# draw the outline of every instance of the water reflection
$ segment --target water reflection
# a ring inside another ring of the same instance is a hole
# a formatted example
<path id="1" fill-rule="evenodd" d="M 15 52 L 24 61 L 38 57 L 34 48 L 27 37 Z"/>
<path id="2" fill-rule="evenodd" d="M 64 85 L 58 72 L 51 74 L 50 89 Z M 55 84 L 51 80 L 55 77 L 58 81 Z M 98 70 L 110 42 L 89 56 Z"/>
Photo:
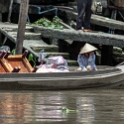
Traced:
<path id="1" fill-rule="evenodd" d="M 94 121 L 95 115 L 94 99 L 93 97 L 92 97 L 78 97 L 77 100 L 78 107 L 77 105 L 79 111 L 77 115 L 77 121 L 82 122 L 88 122 L 86 123 L 90 124 L 90 122 Z"/>
<path id="2" fill-rule="evenodd" d="M 14 124 L 21 123 L 40 123 L 53 123 L 60 124 L 58 123 L 67 124 L 71 123 L 76 124 L 107 124 L 111 123 L 114 124 L 118 124 L 124 121 L 124 99 L 123 90 L 88 90 L 90 91 L 84 90 L 78 90 L 76 91 L 24 91 L 20 91 L 18 92 L 14 91 L 10 92 L 6 91 L 6 92 L 1 91 L 0 94 L 0 123 L 16 123 Z M 70 110 L 78 110 L 74 112 L 68 111 L 70 112 L 64 111 L 62 109 L 63 107 L 67 108 Z"/>
<path id="3" fill-rule="evenodd" d="M 63 121 L 65 120 L 66 122 L 66 117 L 63 115 L 62 110 L 63 105 L 67 104 L 66 97 L 65 95 L 59 92 L 47 93 L 46 91 L 46 94 L 41 94 L 41 93 L 36 95 L 35 98 L 36 98 L 35 101 L 36 105 L 35 106 L 35 117 L 40 118 L 36 120 L 39 121 L 51 121 L 49 122 L 56 121 Z"/>
<path id="4" fill-rule="evenodd" d="M 0 93 L 0 123 L 17 123 L 30 122 L 31 120 L 32 119 L 24 118 L 25 114 L 26 115 L 30 116 L 31 113 L 30 112 L 26 113 L 25 112 L 26 109 L 30 109 L 28 110 L 32 109 L 32 107 L 29 103 L 28 105 L 26 104 L 28 101 L 29 100 L 32 98 L 32 94 L 25 94 L 25 95 L 21 93 Z"/>

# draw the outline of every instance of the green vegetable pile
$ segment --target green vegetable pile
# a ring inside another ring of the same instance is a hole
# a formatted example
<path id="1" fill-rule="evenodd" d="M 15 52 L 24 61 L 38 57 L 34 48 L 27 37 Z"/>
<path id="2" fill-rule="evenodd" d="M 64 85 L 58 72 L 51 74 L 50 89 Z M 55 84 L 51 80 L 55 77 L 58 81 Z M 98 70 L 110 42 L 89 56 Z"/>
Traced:
<path id="1" fill-rule="evenodd" d="M 52 21 L 47 20 L 49 19 L 43 18 L 42 18 L 32 24 L 34 24 L 40 26 L 48 27 L 54 29 L 63 29 L 64 27 L 59 23 L 63 21 L 58 17 L 56 15 L 52 20 Z"/>

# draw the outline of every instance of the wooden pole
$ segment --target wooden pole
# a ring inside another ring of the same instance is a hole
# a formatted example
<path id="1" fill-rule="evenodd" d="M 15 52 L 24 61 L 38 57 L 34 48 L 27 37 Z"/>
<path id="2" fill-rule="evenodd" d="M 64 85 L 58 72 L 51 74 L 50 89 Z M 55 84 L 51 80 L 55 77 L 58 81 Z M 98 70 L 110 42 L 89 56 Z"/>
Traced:
<path id="1" fill-rule="evenodd" d="M 11 16 L 12 12 L 13 0 L 11 0 L 10 3 L 9 7 L 9 11 L 7 20 L 10 24 L 11 22 Z M 6 42 L 7 40 L 7 37 L 5 37 L 3 42 L 3 46 Z"/>
<path id="2" fill-rule="evenodd" d="M 18 29 L 16 43 L 16 54 L 22 54 L 23 47 L 23 43 L 25 32 L 26 23 L 27 19 L 28 10 L 29 0 L 21 0 L 20 11 L 19 16 Z"/>
<path id="3" fill-rule="evenodd" d="M 10 3 L 8 16 L 8 20 L 6 21 L 11 22 L 11 18 L 10 20 L 12 12 L 12 10 L 13 0 L 11 0 Z"/>

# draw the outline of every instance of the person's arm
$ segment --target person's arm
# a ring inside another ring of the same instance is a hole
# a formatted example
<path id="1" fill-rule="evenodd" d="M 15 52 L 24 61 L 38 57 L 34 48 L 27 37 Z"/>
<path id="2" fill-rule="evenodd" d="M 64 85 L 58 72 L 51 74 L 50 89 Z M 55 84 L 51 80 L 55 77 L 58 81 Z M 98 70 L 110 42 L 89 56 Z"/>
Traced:
<path id="1" fill-rule="evenodd" d="M 96 58 L 95 54 L 91 54 L 88 61 L 90 63 L 88 64 L 92 66 L 91 67 L 94 69 L 92 70 L 97 70 L 97 68 L 95 62 Z"/>
<path id="2" fill-rule="evenodd" d="M 77 60 L 79 65 L 82 69 L 82 71 L 86 71 L 87 70 L 85 66 L 84 67 L 83 58 L 79 53 L 78 58 Z"/>

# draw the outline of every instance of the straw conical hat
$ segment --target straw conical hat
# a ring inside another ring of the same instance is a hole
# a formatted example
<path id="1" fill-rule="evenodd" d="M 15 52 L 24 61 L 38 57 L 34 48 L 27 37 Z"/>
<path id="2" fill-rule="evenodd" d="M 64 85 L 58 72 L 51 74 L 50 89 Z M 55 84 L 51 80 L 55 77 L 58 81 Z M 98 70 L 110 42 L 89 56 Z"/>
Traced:
<path id="1" fill-rule="evenodd" d="M 97 48 L 87 43 L 81 48 L 80 53 L 81 54 L 88 53 L 89 52 L 97 50 Z"/>

